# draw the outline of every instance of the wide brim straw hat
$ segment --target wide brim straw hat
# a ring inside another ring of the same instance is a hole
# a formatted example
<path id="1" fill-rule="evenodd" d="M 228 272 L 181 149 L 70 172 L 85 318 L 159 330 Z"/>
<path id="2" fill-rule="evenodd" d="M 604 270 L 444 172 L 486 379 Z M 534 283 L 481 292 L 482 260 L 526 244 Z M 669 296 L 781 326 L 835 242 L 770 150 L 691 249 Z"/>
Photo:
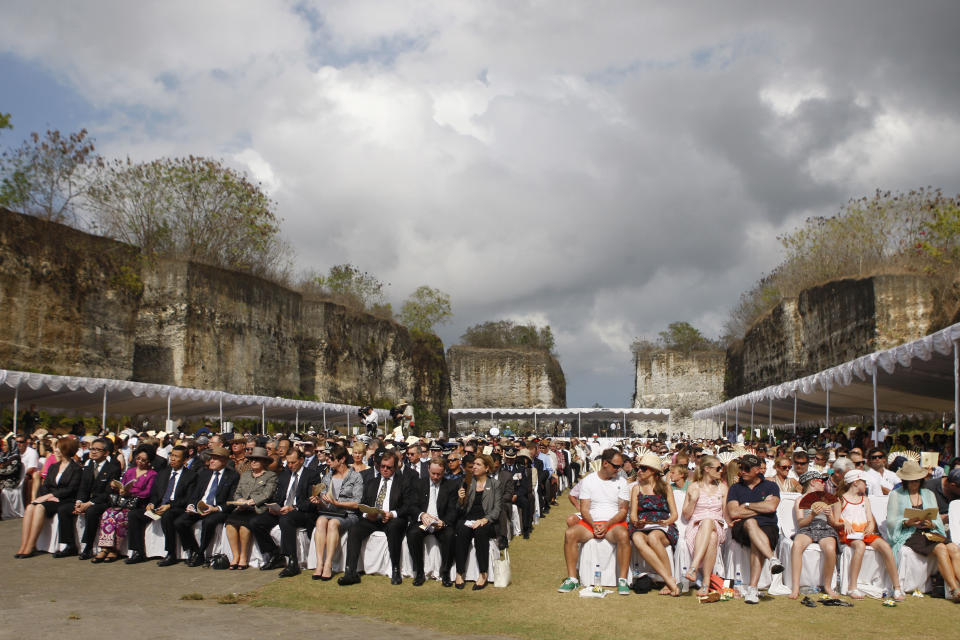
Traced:
<path id="1" fill-rule="evenodd" d="M 903 481 L 920 480 L 927 478 L 928 470 L 920 466 L 920 464 L 913 460 L 907 460 L 895 474 Z"/>
<path id="2" fill-rule="evenodd" d="M 641 466 L 650 468 L 654 470 L 658 473 L 662 473 L 662 462 L 658 456 L 648 451 L 643 454 L 640 459 L 636 461 L 635 466 Z"/>

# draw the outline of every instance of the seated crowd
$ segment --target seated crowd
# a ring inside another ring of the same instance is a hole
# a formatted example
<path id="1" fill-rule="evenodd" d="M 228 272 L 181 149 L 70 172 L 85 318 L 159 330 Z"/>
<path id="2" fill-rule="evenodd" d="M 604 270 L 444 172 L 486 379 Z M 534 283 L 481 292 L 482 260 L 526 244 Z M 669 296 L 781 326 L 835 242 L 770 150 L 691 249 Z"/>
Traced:
<path id="1" fill-rule="evenodd" d="M 583 544 L 593 540 L 607 540 L 616 559 L 618 594 L 629 595 L 631 562 L 637 555 L 664 586 L 660 594 L 678 596 L 684 586 L 700 582 L 699 596 L 706 596 L 718 579 L 733 579 L 734 575 L 714 576 L 718 555 L 730 539 L 748 551 L 749 567 L 741 567 L 749 579 L 739 590 L 746 603 L 759 603 L 759 583 L 765 566 L 774 577 L 783 574 L 787 560 L 792 570 L 782 577 L 790 585 L 782 593 L 796 600 L 800 595 L 804 550 L 813 543 L 823 551 L 821 585 L 825 597 L 837 599 L 834 582 L 839 556 L 846 547 L 851 551 L 844 592 L 852 599 L 864 599 L 858 580 L 866 549 L 871 547 L 887 575 L 894 600 L 905 600 L 898 569 L 904 547 L 935 560 L 934 582 L 942 581 L 946 597 L 960 603 L 960 547 L 949 540 L 949 503 L 960 498 L 960 462 L 945 439 L 914 443 L 938 454 L 931 466 L 920 466 L 920 452 L 907 449 L 912 442 L 890 439 L 886 448 L 863 446 L 865 438 L 854 433 L 848 441 L 826 431 L 807 449 L 793 441 L 775 449 L 762 443 L 731 443 L 726 440 L 666 442 L 666 438 L 620 443 L 595 455 L 594 471 L 571 488 L 570 499 L 579 512 L 570 517 L 563 544 L 567 576 L 558 590 L 564 593 L 582 589 L 579 564 Z M 886 517 L 880 524 L 875 520 L 868 497 L 886 499 Z M 778 513 L 781 495 L 790 495 L 794 503 L 789 524 Z M 678 543 L 690 564 L 676 572 L 667 550 L 677 551 Z M 792 544 L 782 559 L 777 555 L 783 530 L 791 532 Z M 930 510 L 922 517 L 907 509 Z M 724 572 L 740 574 L 739 568 L 725 567 Z M 676 523 L 684 524 L 682 539 Z"/>
<path id="2" fill-rule="evenodd" d="M 542 440 L 475 439 L 442 441 L 413 437 L 394 442 L 366 434 L 348 438 L 336 432 L 273 437 L 206 433 L 191 438 L 151 433 L 133 434 L 132 430 L 100 437 L 66 435 L 50 442 L 50 465 L 36 461 L 31 445 L 37 436 L 13 435 L 4 444 L 10 455 L 32 466 L 21 471 L 32 477 L 34 488 L 24 486 L 26 501 L 18 559 L 37 554 L 37 542 L 46 521 L 56 515 L 59 544 L 54 558 L 76 557 L 99 564 L 118 561 L 127 547 L 127 565 L 148 561 L 145 533 L 154 520 L 159 522 L 166 552 L 156 565 L 165 567 L 180 563 L 182 549 L 189 567 L 210 565 L 212 544 L 223 528 L 232 560 L 229 570 L 248 570 L 254 541 L 260 553 L 262 570 L 280 569 L 281 578 L 301 573 L 298 545 L 299 529 L 313 537 L 316 560 L 315 580 L 332 580 L 334 560 L 346 535 L 344 569 L 337 582 L 344 586 L 360 583 L 362 544 L 377 530 L 386 536 L 393 584 L 401 584 L 401 549 L 405 540 L 412 560 L 414 586 L 425 584 L 424 541 L 432 535 L 440 548 L 440 579 L 444 585 L 463 589 L 472 547 L 479 574 L 472 589 L 483 589 L 491 578 L 489 564 L 491 544 L 504 550 L 514 535 L 529 539 L 536 518 L 546 516 L 562 484 L 573 482 L 586 458 L 571 455 L 570 444 Z M 76 520 L 83 520 L 82 537 L 77 541 Z M 514 506 L 521 526 L 514 531 Z M 271 532 L 279 526 L 279 546 Z"/>

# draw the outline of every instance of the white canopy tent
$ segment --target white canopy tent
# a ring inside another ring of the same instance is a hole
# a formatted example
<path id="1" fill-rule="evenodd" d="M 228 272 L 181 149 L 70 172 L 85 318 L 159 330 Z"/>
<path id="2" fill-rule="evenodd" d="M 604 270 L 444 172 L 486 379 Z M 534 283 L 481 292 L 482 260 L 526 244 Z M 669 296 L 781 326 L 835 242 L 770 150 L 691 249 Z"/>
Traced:
<path id="1" fill-rule="evenodd" d="M 880 414 L 952 413 L 955 425 L 960 406 L 960 322 L 930 335 L 890 349 L 875 352 L 805 377 L 751 392 L 694 413 L 696 419 L 717 419 L 723 415 L 727 421 L 732 412 L 738 421 L 740 411 L 751 411 L 751 426 L 755 409 L 770 425 L 821 422 L 829 424 L 830 416 L 872 415 L 875 434 L 878 427 Z M 958 435 L 955 428 L 955 451 Z"/>
<path id="2" fill-rule="evenodd" d="M 483 420 L 534 420 L 535 427 L 539 419 L 558 420 L 577 420 L 578 437 L 582 420 L 622 420 L 624 425 L 631 419 L 643 421 L 666 422 L 670 415 L 670 409 L 642 408 L 460 408 L 448 410 L 448 432 L 452 421 Z"/>
<path id="3" fill-rule="evenodd" d="M 108 415 L 145 415 L 173 417 L 200 417 L 225 419 L 238 417 L 260 419 L 263 428 L 267 418 L 299 424 L 300 420 L 322 421 L 326 424 L 359 423 L 358 406 L 253 395 L 239 395 L 217 390 L 208 390 L 111 379 L 64 376 L 6 370 L 0 369 L 0 402 L 13 404 L 14 428 L 16 432 L 19 406 L 23 404 L 87 415 L 101 415 L 104 426 Z M 389 411 L 375 408 L 378 419 L 387 422 Z"/>

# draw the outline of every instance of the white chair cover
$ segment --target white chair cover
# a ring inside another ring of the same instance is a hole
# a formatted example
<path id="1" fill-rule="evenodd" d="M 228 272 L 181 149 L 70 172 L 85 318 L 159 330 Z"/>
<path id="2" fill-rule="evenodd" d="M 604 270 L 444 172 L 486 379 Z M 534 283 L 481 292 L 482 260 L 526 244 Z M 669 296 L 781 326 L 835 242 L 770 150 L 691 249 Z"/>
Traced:
<path id="1" fill-rule="evenodd" d="M 22 470 L 19 484 L 13 488 L 3 488 L 0 497 L 0 513 L 2 513 L 2 519 L 7 519 L 22 518 L 24 514 L 25 508 L 23 497 L 24 480 Z"/>
<path id="2" fill-rule="evenodd" d="M 960 500 L 952 500 L 949 506 L 948 517 L 951 541 L 957 544 L 960 544 Z"/>
<path id="3" fill-rule="evenodd" d="M 512 536 L 516 536 L 522 534 L 522 524 L 519 510 L 516 504 L 513 504 L 511 512 L 511 526 Z"/>

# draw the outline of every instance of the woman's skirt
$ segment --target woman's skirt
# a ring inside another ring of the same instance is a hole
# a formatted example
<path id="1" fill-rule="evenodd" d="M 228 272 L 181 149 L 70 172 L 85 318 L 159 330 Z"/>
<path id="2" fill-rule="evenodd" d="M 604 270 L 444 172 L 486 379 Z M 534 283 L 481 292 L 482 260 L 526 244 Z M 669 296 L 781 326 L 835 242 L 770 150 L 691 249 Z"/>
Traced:
<path id="1" fill-rule="evenodd" d="M 128 522 L 128 509 L 114 507 L 110 507 L 103 514 L 100 521 L 98 540 L 98 546 L 103 547 L 117 547 L 127 534 Z"/>
<path id="2" fill-rule="evenodd" d="M 830 538 L 839 539 L 836 530 L 827 522 L 821 519 L 815 518 L 809 525 L 799 528 L 793 536 L 794 540 L 797 535 L 803 534 L 811 538 L 814 544 L 825 538 Z"/>

